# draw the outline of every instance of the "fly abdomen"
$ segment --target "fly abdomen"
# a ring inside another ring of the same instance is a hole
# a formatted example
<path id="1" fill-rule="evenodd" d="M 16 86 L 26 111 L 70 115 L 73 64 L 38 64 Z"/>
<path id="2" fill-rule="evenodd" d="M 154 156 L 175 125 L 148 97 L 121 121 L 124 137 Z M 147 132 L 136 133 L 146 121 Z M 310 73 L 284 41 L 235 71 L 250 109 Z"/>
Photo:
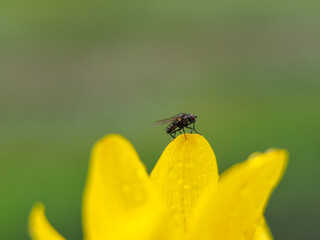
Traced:
<path id="1" fill-rule="evenodd" d="M 176 129 L 177 128 L 176 124 L 172 123 L 171 124 L 170 123 L 166 129 L 166 133 L 170 133 Z"/>

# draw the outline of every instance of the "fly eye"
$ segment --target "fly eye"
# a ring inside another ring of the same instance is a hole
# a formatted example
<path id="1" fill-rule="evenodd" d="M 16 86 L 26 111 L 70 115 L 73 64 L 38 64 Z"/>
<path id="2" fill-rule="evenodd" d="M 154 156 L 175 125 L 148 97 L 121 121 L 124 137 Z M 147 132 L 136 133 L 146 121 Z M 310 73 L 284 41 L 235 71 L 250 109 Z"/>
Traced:
<path id="1" fill-rule="evenodd" d="M 194 119 L 198 117 L 192 114 L 190 114 L 190 118 L 193 120 L 196 120 Z"/>

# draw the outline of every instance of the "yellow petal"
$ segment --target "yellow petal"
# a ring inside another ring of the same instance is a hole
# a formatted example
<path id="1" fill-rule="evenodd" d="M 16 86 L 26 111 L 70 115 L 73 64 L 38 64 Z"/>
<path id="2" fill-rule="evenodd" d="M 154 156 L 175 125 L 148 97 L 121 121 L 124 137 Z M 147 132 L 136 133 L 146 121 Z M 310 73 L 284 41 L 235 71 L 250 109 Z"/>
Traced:
<path id="1" fill-rule="evenodd" d="M 159 198 L 151 182 L 145 169 L 132 145 L 124 138 L 118 135 L 110 135 L 105 137 L 96 143 L 93 149 L 90 163 L 88 177 L 83 200 L 83 222 L 84 236 L 86 240 L 123 240 L 169 239 L 167 235 L 171 234 L 166 217 Z"/>
<path id="2" fill-rule="evenodd" d="M 199 204 L 199 208 L 195 212 L 194 221 L 192 224 L 191 239 L 204 240 L 214 239 L 217 240 L 236 240 L 252 239 L 254 233 L 256 222 L 263 213 L 264 209 L 272 191 L 279 181 L 285 169 L 287 161 L 287 152 L 284 150 L 274 150 L 261 154 L 256 154 L 243 163 L 236 165 L 221 175 L 217 191 L 215 192 L 207 193 L 203 201 Z"/>
<path id="3" fill-rule="evenodd" d="M 273 240 L 273 238 L 269 228 L 266 221 L 262 216 L 261 218 L 257 224 L 256 227 L 254 235 L 253 240 Z"/>
<path id="4" fill-rule="evenodd" d="M 64 239 L 51 225 L 48 221 L 45 215 L 45 209 L 43 204 L 39 203 L 33 207 L 29 217 L 29 232 L 31 239 L 36 240 L 64 240 Z"/>
<path id="5" fill-rule="evenodd" d="M 151 174 L 151 178 L 155 185 L 160 191 L 170 213 L 174 217 L 178 230 L 180 230 L 181 234 L 188 231 L 190 216 L 201 195 L 206 188 L 210 187 L 213 189 L 217 186 L 218 180 L 218 172 L 216 160 L 213 150 L 209 144 L 203 136 L 196 134 L 186 134 L 185 136 L 181 135 L 169 144 L 162 154 Z"/>

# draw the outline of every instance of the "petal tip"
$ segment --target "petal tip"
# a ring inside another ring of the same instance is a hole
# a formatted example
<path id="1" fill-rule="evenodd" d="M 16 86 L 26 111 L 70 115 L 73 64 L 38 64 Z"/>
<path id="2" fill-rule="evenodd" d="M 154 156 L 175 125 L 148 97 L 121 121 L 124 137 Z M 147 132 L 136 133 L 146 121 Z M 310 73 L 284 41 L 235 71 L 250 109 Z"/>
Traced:
<path id="1" fill-rule="evenodd" d="M 129 140 L 127 139 L 123 136 L 119 134 L 115 134 L 108 134 L 99 139 L 93 146 L 93 151 L 97 149 L 99 149 L 106 146 L 123 146 L 125 145 L 133 147 Z"/>
<path id="2" fill-rule="evenodd" d="M 112 141 L 123 141 L 123 140 L 127 141 L 127 139 L 123 136 L 119 134 L 115 133 L 111 133 L 113 134 L 107 134 L 97 141 L 97 143 L 102 143 Z"/>
<path id="3" fill-rule="evenodd" d="M 196 139 L 204 138 L 203 136 L 199 134 L 195 134 L 185 133 L 186 134 L 182 134 L 178 136 L 174 139 L 174 141 L 177 140 L 182 140 L 186 141 Z"/>
<path id="4" fill-rule="evenodd" d="M 284 171 L 287 165 L 289 156 L 289 152 L 285 149 L 275 149 L 274 148 L 266 150 L 265 154 L 270 154 L 270 159 L 271 159 L 279 164 L 283 170 Z"/>
<path id="5" fill-rule="evenodd" d="M 200 145 L 206 143 L 204 144 L 208 144 L 207 140 L 202 135 L 198 134 L 193 134 L 185 133 L 187 134 L 182 134 L 177 137 L 174 139 L 172 141 L 169 145 L 173 145 L 188 144 L 193 145 L 197 144 Z"/>
<path id="6" fill-rule="evenodd" d="M 45 205 L 40 202 L 34 204 L 30 213 L 28 225 L 29 225 L 29 235 L 31 239 L 36 240 L 65 240 L 52 226 L 48 221 L 45 215 Z"/>
<path id="7" fill-rule="evenodd" d="M 45 210 L 45 207 L 43 203 L 39 202 L 38 202 L 34 204 L 31 210 L 29 217 L 29 222 L 30 224 L 32 220 L 40 214 L 44 214 Z"/>
<path id="8" fill-rule="evenodd" d="M 269 148 L 271 149 L 267 149 L 264 153 L 254 153 L 252 157 L 251 158 L 251 154 L 246 162 L 249 164 L 246 166 L 250 166 L 258 171 L 260 171 L 269 172 L 270 176 L 274 179 L 273 188 L 277 186 L 284 174 L 286 170 L 288 162 L 288 157 L 289 155 L 287 150 L 283 149 Z"/>

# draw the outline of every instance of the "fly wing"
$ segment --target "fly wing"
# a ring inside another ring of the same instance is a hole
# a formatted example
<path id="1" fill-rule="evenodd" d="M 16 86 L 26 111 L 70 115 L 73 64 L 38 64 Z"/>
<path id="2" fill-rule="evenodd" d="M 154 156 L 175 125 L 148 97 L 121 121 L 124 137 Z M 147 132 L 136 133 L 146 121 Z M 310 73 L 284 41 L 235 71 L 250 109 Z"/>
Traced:
<path id="1" fill-rule="evenodd" d="M 176 120 L 177 117 L 175 116 L 170 118 L 169 118 L 158 121 L 153 124 L 153 126 L 156 126 L 172 122 L 175 120 Z"/>

